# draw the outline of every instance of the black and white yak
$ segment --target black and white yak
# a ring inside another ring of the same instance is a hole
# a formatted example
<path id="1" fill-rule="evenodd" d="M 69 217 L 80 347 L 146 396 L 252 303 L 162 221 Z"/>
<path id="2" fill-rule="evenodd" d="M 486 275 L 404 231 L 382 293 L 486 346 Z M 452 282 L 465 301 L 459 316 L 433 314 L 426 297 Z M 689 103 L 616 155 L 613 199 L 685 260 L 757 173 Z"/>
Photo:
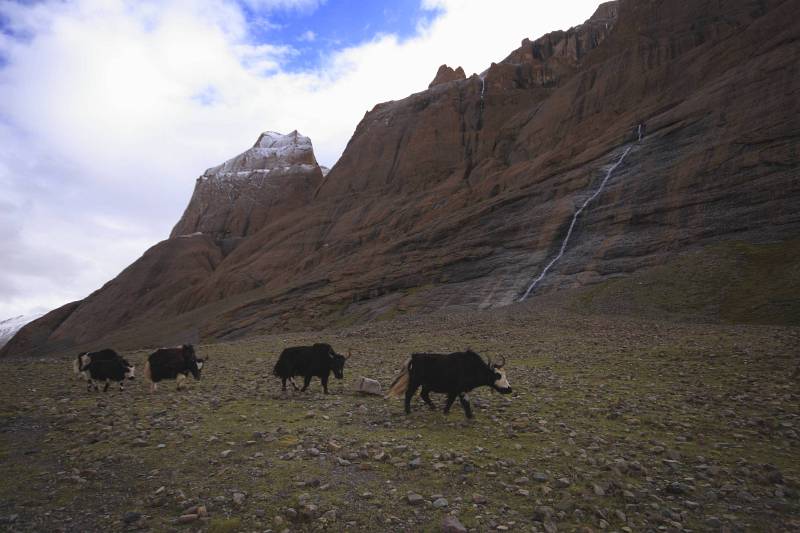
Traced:
<path id="1" fill-rule="evenodd" d="M 120 390 L 124 390 L 124 383 L 126 379 L 131 380 L 135 379 L 135 367 L 113 350 L 105 349 L 95 352 L 85 352 L 78 355 L 73 367 L 77 375 L 87 380 L 87 390 L 99 390 L 98 382 L 105 382 L 104 393 L 108 388 L 112 380 L 119 383 Z"/>
<path id="2" fill-rule="evenodd" d="M 167 348 L 159 348 L 149 356 L 143 373 L 151 383 L 150 389 L 152 393 L 156 391 L 158 382 L 166 379 L 170 380 L 174 379 L 177 383 L 177 390 L 181 390 L 184 382 L 190 374 L 199 381 L 205 361 L 197 357 L 192 344 L 185 344 L 177 347 Z"/>
<path id="3" fill-rule="evenodd" d="M 431 409 L 437 409 L 429 397 L 431 392 L 447 394 L 447 399 L 444 408 L 444 414 L 448 413 L 456 398 L 458 398 L 467 418 L 473 418 L 472 410 L 467 393 L 480 386 L 488 386 L 502 394 L 507 394 L 512 392 L 504 370 L 505 358 L 499 363 L 494 363 L 490 360 L 486 361 L 478 354 L 469 350 L 447 354 L 413 353 L 403 370 L 395 379 L 386 396 L 397 398 L 405 396 L 405 414 L 411 413 L 411 401 L 418 388 L 422 387 L 420 396 Z"/>
<path id="4" fill-rule="evenodd" d="M 329 344 L 318 343 L 311 346 L 303 346 L 286 348 L 281 353 L 273 369 L 273 374 L 282 380 L 282 390 L 286 392 L 286 380 L 290 381 L 295 390 L 300 390 L 294 381 L 294 376 L 303 376 L 304 380 L 302 392 L 306 391 L 313 376 L 320 378 L 325 394 L 328 394 L 328 382 L 331 371 L 337 379 L 343 379 L 343 372 L 345 361 L 351 356 L 345 357 L 335 352 Z"/>

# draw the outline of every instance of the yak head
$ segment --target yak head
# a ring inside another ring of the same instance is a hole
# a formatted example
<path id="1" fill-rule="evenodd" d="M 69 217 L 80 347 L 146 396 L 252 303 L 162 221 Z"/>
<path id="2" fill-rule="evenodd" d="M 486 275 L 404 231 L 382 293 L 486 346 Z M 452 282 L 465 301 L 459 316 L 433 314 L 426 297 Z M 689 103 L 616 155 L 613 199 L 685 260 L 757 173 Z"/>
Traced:
<path id="1" fill-rule="evenodd" d="M 346 361 L 351 356 L 349 351 L 347 357 L 341 355 L 335 352 L 332 347 L 329 347 L 329 356 L 331 360 L 331 369 L 337 379 L 343 379 L 344 373 L 343 375 L 344 366 Z"/>
<path id="2" fill-rule="evenodd" d="M 134 380 L 135 378 L 135 366 L 130 364 L 126 359 L 122 359 L 123 364 L 126 368 L 124 376 L 124 378 L 130 380 Z"/>
<path id="3" fill-rule="evenodd" d="M 504 357 L 500 363 L 492 362 L 490 358 L 487 364 L 488 368 L 492 375 L 490 377 L 491 383 L 490 385 L 493 389 L 502 394 L 508 394 L 512 392 L 512 389 L 507 379 L 504 367 L 506 362 Z"/>
<path id="4" fill-rule="evenodd" d="M 205 361 L 201 358 L 197 358 L 192 344 L 184 344 L 183 346 L 184 360 L 186 361 L 186 365 L 194 378 L 198 381 L 201 377 L 201 372 L 204 366 Z"/>
<path id="5" fill-rule="evenodd" d="M 76 359 L 73 360 L 73 370 L 76 377 L 81 378 L 83 377 L 82 372 L 82 367 L 84 366 L 83 359 L 87 352 L 82 352 L 77 355 Z"/>

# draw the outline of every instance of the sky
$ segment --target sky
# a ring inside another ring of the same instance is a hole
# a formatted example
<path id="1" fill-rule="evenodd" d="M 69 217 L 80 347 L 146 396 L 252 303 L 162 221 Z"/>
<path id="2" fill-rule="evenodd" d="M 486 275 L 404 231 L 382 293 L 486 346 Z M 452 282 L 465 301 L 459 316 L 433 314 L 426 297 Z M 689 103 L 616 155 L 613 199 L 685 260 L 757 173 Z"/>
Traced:
<path id="1" fill-rule="evenodd" d="M 467 73 L 481 72 L 519 46 L 522 40 L 579 24 L 592 15 L 600 0 L 563 0 L 559 3 L 530 0 L 392 0 L 378 3 L 349 0 L 0 0 L 0 318 L 44 312 L 85 297 L 114 277 L 153 245 L 166 238 L 190 199 L 196 176 L 252 146 L 261 131 L 299 132 L 311 138 L 319 164 L 333 167 L 361 118 L 378 103 L 398 99 L 426 89 L 441 64 L 463 67 Z"/>

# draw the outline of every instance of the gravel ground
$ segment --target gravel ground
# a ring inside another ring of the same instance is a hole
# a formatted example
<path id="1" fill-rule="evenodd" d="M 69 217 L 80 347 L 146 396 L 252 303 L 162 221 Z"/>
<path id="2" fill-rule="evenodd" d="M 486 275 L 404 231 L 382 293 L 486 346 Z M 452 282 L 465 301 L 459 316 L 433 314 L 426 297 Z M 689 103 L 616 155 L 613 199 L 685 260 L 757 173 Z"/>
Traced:
<path id="1" fill-rule="evenodd" d="M 71 375 L 70 359 L 0 360 L 0 530 L 23 531 L 441 531 L 443 525 L 477 531 L 781 531 L 800 530 L 800 378 L 791 376 L 798 363 L 800 329 L 691 323 L 615 316 L 597 316 L 560 309 L 549 315 L 534 304 L 492 312 L 448 313 L 403 318 L 340 330 L 279 335 L 198 348 L 209 360 L 202 379 L 179 393 L 170 382 L 151 395 L 144 381 L 135 381 L 123 392 L 93 393 Z M 404 416 L 401 402 L 352 392 L 361 375 L 377 379 L 386 387 L 411 351 L 457 351 L 469 347 L 487 356 L 505 355 L 513 394 L 504 397 L 485 388 L 472 396 L 477 418 L 467 422 L 457 402 L 448 416 L 429 410 L 417 399 L 411 416 Z M 332 379 L 328 397 L 315 379 L 307 393 L 282 392 L 270 369 L 284 346 L 328 341 L 340 352 L 353 351 L 342 381 Z M 147 351 L 123 354 L 141 368 Z"/>

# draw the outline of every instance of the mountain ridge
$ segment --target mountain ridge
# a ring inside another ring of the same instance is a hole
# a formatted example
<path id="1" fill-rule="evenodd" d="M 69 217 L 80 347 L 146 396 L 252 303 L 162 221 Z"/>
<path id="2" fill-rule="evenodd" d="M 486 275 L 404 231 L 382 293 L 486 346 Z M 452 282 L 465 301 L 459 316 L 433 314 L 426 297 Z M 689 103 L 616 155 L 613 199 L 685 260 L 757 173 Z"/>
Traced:
<path id="1" fill-rule="evenodd" d="M 224 224 L 176 245 L 177 233 L 192 235 L 192 225 L 177 224 L 172 238 L 155 246 L 158 261 L 135 263 L 115 280 L 80 303 L 44 342 L 20 342 L 0 353 L 39 353 L 51 346 L 80 346 L 117 338 L 157 344 L 197 335 L 204 339 L 229 339 L 272 331 L 317 328 L 333 323 L 366 321 L 401 313 L 463 307 L 488 308 L 512 304 L 559 248 L 576 208 L 603 178 L 603 170 L 627 147 L 634 147 L 604 191 L 578 221 L 569 251 L 538 290 L 546 292 L 598 283 L 663 263 L 682 251 L 728 239 L 769 240 L 792 238 L 800 224 L 793 202 L 800 198 L 800 186 L 790 178 L 796 167 L 798 72 L 791 62 L 798 49 L 798 26 L 791 23 L 791 1 L 733 2 L 722 11 L 718 3 L 675 0 L 659 2 L 607 2 L 583 25 L 528 41 L 480 76 L 445 81 L 399 101 L 378 104 L 363 117 L 340 159 L 323 180 L 321 170 L 290 196 L 299 206 L 262 219 L 253 226 Z M 632 129 L 645 120 L 649 135 L 639 144 Z M 107 319 L 111 301 L 125 302 L 116 319 Z M 164 265 L 187 269 L 177 285 Z"/>

